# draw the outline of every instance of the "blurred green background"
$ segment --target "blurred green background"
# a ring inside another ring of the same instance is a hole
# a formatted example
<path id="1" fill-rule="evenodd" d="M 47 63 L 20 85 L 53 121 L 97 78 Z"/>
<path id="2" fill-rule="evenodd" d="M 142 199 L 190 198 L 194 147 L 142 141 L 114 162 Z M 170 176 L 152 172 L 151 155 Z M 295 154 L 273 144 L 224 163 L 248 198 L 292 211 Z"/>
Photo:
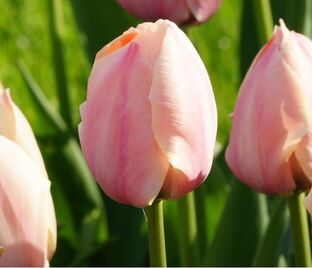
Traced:
<path id="1" fill-rule="evenodd" d="M 77 126 L 79 122 L 79 106 L 85 99 L 88 78 L 96 52 L 131 26 L 135 26 L 140 22 L 123 11 L 113 0 L 42 0 L 0 0 L 0 79 L 5 87 L 9 87 L 14 100 L 30 121 L 40 145 L 52 184 L 52 192 L 56 210 L 58 226 L 58 247 L 50 265 L 55 266 L 148 266 L 148 253 L 145 217 L 141 210 L 118 204 L 106 197 L 99 189 L 86 167 L 80 151 L 77 135 Z M 219 123 L 217 151 L 211 174 L 201 188 L 205 195 L 206 222 L 208 227 L 206 237 L 209 245 L 201 251 L 201 264 L 219 266 L 292 265 L 292 257 L 290 253 L 289 224 L 284 202 L 276 198 L 267 198 L 251 191 L 233 178 L 224 161 L 224 148 L 227 142 L 231 124 L 230 117 L 241 82 L 253 58 L 261 46 L 255 25 L 253 9 L 249 0 L 223 0 L 220 10 L 205 24 L 191 27 L 186 31 L 205 63 L 211 80 L 218 108 Z M 272 6 L 275 22 L 282 16 L 289 28 L 304 32 L 311 37 L 311 15 L 302 16 L 312 10 L 310 5 L 306 7 L 306 1 L 288 0 L 286 6 L 282 0 L 272 0 Z M 166 201 L 165 206 L 165 221 L 167 244 L 168 266 L 180 266 L 179 229 L 180 224 L 175 201 Z"/>

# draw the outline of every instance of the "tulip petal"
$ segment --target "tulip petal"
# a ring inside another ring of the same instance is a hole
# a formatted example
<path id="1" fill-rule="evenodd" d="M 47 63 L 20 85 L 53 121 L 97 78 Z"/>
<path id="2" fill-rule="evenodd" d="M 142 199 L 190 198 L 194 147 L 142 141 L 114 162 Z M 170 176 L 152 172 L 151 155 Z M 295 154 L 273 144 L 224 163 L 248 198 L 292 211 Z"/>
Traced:
<path id="1" fill-rule="evenodd" d="M 226 152 L 226 158 L 227 162 L 237 177 L 258 191 L 270 194 L 290 194 L 296 187 L 288 161 L 296 147 L 308 132 L 311 120 L 308 112 L 306 83 L 300 79 L 295 71 L 287 62 L 283 48 L 286 43 L 290 42 L 288 32 L 278 27 L 274 35 L 274 41 L 269 43 L 269 47 L 264 47 L 265 52 L 261 51 L 249 71 L 242 85 L 234 113 L 232 130 L 229 145 Z M 298 61 L 302 60 L 299 55 Z"/>
<path id="2" fill-rule="evenodd" d="M 1 245 L 5 249 L 0 258 L 0 266 L 35 266 L 42 267 L 47 261 L 46 251 L 47 241 L 47 231 L 48 217 L 44 216 L 47 209 L 47 198 L 51 198 L 50 193 L 50 184 L 48 180 L 42 179 L 42 173 L 27 154 L 19 147 L 7 138 L 0 136 L 0 197 L 1 208 L 0 213 L 0 237 Z"/>
<path id="3" fill-rule="evenodd" d="M 309 132 L 307 135 L 306 134 L 296 148 L 295 153 L 296 158 L 298 162 L 298 163 L 303 171 L 305 176 L 309 179 L 310 183 L 312 183 L 312 132 Z"/>
<path id="4" fill-rule="evenodd" d="M 0 117 L 1 121 L 0 128 L 0 135 L 6 136 L 8 138 L 12 140 L 16 139 L 15 138 L 15 131 L 16 133 L 15 126 L 15 119 L 14 112 L 13 103 L 10 96 L 9 90 L 5 90 L 7 91 L 2 92 L 0 96 Z"/>
<path id="5" fill-rule="evenodd" d="M 190 18 L 188 7 L 184 0 L 157 0 L 157 3 L 152 4 L 150 0 L 135 0 L 137 1 L 129 0 L 118 0 L 119 4 L 124 8 L 135 16 L 140 18 L 146 21 L 155 21 L 159 19 L 168 19 L 177 23 L 180 23 L 186 21 Z"/>
<path id="6" fill-rule="evenodd" d="M 179 197 L 190 191 L 204 180 L 210 170 L 213 156 L 214 143 L 216 135 L 217 120 L 216 115 L 216 108 L 211 86 L 206 70 L 198 54 L 184 33 L 180 30 L 173 23 L 169 23 L 167 30 L 158 59 L 154 67 L 154 78 L 151 90 L 150 99 L 152 106 L 152 127 L 155 138 L 169 161 L 173 168 L 167 178 L 162 193 L 164 197 L 175 198 Z M 165 185 L 170 184 L 170 187 Z"/>
<path id="7" fill-rule="evenodd" d="M 186 0 L 187 3 L 189 7 L 192 12 L 193 15 L 199 23 L 204 21 L 215 13 L 219 7 L 221 3 L 221 0 Z"/>
<path id="8" fill-rule="evenodd" d="M 23 148 L 28 155 L 32 158 L 41 170 L 48 180 L 46 171 L 43 160 L 36 141 L 32 130 L 28 122 L 23 114 L 13 102 L 10 95 L 10 92 L 7 88 L 0 96 L 0 122 L 1 120 L 0 129 L 0 134 L 8 138 L 16 143 Z"/>
<path id="9" fill-rule="evenodd" d="M 56 218 L 53 200 L 49 193 L 48 201 L 47 199 L 48 206 L 45 212 L 46 212 L 48 218 L 47 229 L 47 259 L 50 260 L 53 256 L 55 252 L 57 244 L 57 227 Z"/>
<path id="10" fill-rule="evenodd" d="M 82 121 L 79 127 L 79 133 L 83 151 L 90 170 L 98 181 L 104 192 L 117 201 L 139 207 L 144 207 L 152 203 L 159 193 L 169 167 L 168 163 L 154 139 L 151 127 L 151 109 L 148 97 L 152 80 L 152 72 L 150 64 L 143 55 L 140 45 L 134 41 L 121 48 L 116 52 L 95 61 L 89 81 L 87 101 L 82 108 Z"/>

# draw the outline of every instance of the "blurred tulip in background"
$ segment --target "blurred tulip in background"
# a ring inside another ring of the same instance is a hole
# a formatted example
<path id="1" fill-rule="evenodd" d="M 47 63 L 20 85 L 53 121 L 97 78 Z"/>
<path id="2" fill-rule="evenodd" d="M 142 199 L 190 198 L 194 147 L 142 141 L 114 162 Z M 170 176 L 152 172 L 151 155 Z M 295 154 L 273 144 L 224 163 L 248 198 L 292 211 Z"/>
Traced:
<path id="1" fill-rule="evenodd" d="M 53 203 L 50 191 L 50 184 L 40 152 L 31 128 L 27 121 L 19 109 L 15 105 L 11 99 L 9 90 L 6 90 L 0 94 L 0 116 L 1 120 L 0 129 L 0 205 L 0 245 L 2 252 L 0 258 L 0 266 L 36 266 L 40 267 L 49 265 L 49 261 L 53 255 L 56 247 L 56 222 Z"/>
<path id="2" fill-rule="evenodd" d="M 185 24 L 202 23 L 209 19 L 217 10 L 220 6 L 222 0 L 159 0 L 155 1 L 151 0 L 118 0 L 118 2 L 123 8 L 136 17 L 141 19 L 145 21 L 155 21 L 159 19 L 168 19 L 178 24 Z"/>
<path id="3" fill-rule="evenodd" d="M 226 154 L 226 161 L 236 176 L 242 181 L 257 191 L 269 194 L 287 195 L 296 190 L 305 190 L 310 188 L 312 176 L 312 114 L 310 110 L 312 102 L 312 93 L 311 89 L 312 79 L 311 73 L 312 65 L 312 42 L 305 36 L 288 30 L 282 21 L 280 21 L 281 26 L 276 26 L 272 37 L 258 54 L 248 72 L 241 87 L 233 115 L 233 125 L 228 148 Z"/>
<path id="4" fill-rule="evenodd" d="M 135 28 L 131 28 L 98 52 L 89 80 L 87 99 L 81 107 L 80 139 L 86 160 L 93 174 L 105 192 L 111 197 L 119 202 L 139 207 L 144 207 L 151 204 L 155 198 L 178 198 L 191 191 L 204 181 L 211 168 L 216 135 L 217 121 L 216 106 L 209 78 L 200 57 L 187 37 L 174 23 L 166 20 L 160 20 L 155 23 L 144 23 Z"/>

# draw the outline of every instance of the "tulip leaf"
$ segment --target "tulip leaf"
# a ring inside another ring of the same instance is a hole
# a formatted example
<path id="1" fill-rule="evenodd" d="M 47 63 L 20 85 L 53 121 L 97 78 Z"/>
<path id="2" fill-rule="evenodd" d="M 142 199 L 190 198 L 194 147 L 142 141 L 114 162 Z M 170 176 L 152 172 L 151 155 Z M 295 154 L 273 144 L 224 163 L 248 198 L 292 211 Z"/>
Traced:
<path id="1" fill-rule="evenodd" d="M 64 121 L 60 115 L 52 108 L 48 100 L 45 96 L 42 90 L 33 78 L 30 72 L 27 68 L 23 62 L 23 61 L 19 60 L 17 63 L 19 69 L 33 99 L 36 106 L 41 112 L 40 114 L 44 115 L 48 122 L 61 134 L 65 134 L 67 130 L 67 127 Z"/>
<path id="2" fill-rule="evenodd" d="M 312 39 L 312 1 L 308 0 L 305 0 L 305 6 L 304 13 L 303 17 L 304 17 L 303 27 L 301 32 L 307 36 L 311 39 Z"/>
<path id="3" fill-rule="evenodd" d="M 71 259 L 71 257 L 78 248 L 78 235 L 76 225 L 75 227 L 73 212 L 71 208 L 71 204 L 63 189 L 59 183 L 58 180 L 54 179 L 54 173 L 50 171 L 51 186 L 51 190 L 56 214 L 57 222 L 57 250 L 52 260 L 51 266 L 59 266 L 60 264 L 69 263 Z"/>
<path id="4" fill-rule="evenodd" d="M 214 164 L 210 173 L 208 177 L 201 187 L 195 190 L 195 199 L 199 193 L 200 200 L 196 200 L 196 211 L 198 230 L 198 238 L 200 245 L 200 265 L 204 264 L 207 252 L 209 251 L 209 247 L 213 240 L 225 206 L 226 201 L 228 197 L 229 188 L 229 184 L 224 178 L 225 172 L 220 168 L 221 166 L 219 157 L 214 160 Z"/>
<path id="5" fill-rule="evenodd" d="M 105 216 L 99 208 L 95 208 L 83 217 L 82 222 L 82 226 L 80 232 L 79 244 L 79 248 L 76 253 L 77 256 L 70 262 L 70 266 L 79 266 L 83 264 L 85 260 L 97 251 L 99 247 L 102 247 L 107 241 L 107 229 Z"/>
<path id="6" fill-rule="evenodd" d="M 58 266 L 65 263 L 70 265 L 78 254 L 83 255 L 78 249 L 83 248 L 82 244 L 89 245 L 88 251 L 84 250 L 86 254 L 93 250 L 108 240 L 108 230 L 105 206 L 99 189 L 95 181 L 90 174 L 87 168 L 78 145 L 75 139 L 71 138 L 66 144 L 62 144 L 62 150 L 56 150 L 52 148 L 56 146 L 50 140 L 50 145 L 43 148 L 47 159 L 49 160 L 47 164 L 52 186 L 58 184 L 57 191 L 54 196 L 58 197 L 58 192 L 63 191 L 66 196 L 66 203 L 64 199 L 56 208 L 63 212 L 62 202 L 68 204 L 69 208 L 68 210 L 72 213 L 73 225 L 69 225 L 66 219 L 61 221 L 60 228 L 70 228 L 81 235 L 76 235 L 74 249 L 69 242 L 68 237 L 60 236 L 60 244 L 57 251 L 56 258 L 52 264 Z M 84 234 L 88 232 L 93 235 L 92 239 Z M 58 213 L 58 217 L 62 215 Z"/>
<path id="7" fill-rule="evenodd" d="M 76 179 L 71 182 L 73 187 L 76 185 L 76 187 L 83 187 L 87 199 L 91 202 L 105 214 L 105 208 L 104 203 L 102 199 L 101 192 L 95 180 L 92 176 L 87 166 L 82 154 L 80 147 L 75 139 L 70 138 L 67 143 L 62 149 L 62 154 L 65 159 L 67 165 L 70 169 L 75 175 L 74 178 Z M 81 207 L 77 209 L 81 209 Z"/>
<path id="8" fill-rule="evenodd" d="M 232 188 L 227 201 L 225 209 L 218 227 L 216 233 L 214 240 L 210 248 L 207 252 L 205 264 L 209 266 L 250 266 L 255 255 L 257 247 L 262 235 L 267 222 L 267 206 L 265 196 L 258 194 L 239 182 L 238 180 L 234 180 L 232 184 Z"/>
<path id="9" fill-rule="evenodd" d="M 48 5 L 47 10 L 49 21 L 49 31 L 51 36 L 52 48 L 54 73 L 56 80 L 60 112 L 64 120 L 69 128 L 73 127 L 72 126 L 72 121 L 70 109 L 68 90 L 68 85 L 66 72 L 64 54 L 62 41 L 62 33 L 64 32 L 63 19 L 63 8 L 62 1 L 58 0 L 48 0 Z"/>
<path id="10" fill-rule="evenodd" d="M 285 1 L 281 0 L 275 0 L 271 1 L 274 18 L 275 24 L 279 24 L 278 20 L 281 18 L 285 21 L 286 25 L 289 29 L 297 32 L 302 33 L 307 36 L 311 39 L 312 37 L 312 2 L 309 0 L 288 0 L 286 6 Z"/>
<path id="11" fill-rule="evenodd" d="M 109 198 L 105 198 L 110 239 L 89 262 L 89 266 L 148 266 L 148 248 L 146 232 L 146 223 L 143 210 L 124 205 L 119 204 Z"/>
<path id="12" fill-rule="evenodd" d="M 279 25 L 279 19 L 283 19 L 289 29 L 294 30 L 298 32 L 302 32 L 305 24 L 305 15 L 310 11 L 306 8 L 308 8 L 310 0 L 288 0 L 286 5 L 284 0 L 275 0 L 271 1 L 274 18 L 274 22 Z"/>
<path id="13" fill-rule="evenodd" d="M 287 203 L 284 197 L 279 199 L 275 200 L 276 203 L 272 213 L 271 218 L 264 234 L 260 243 L 258 247 L 257 253 L 253 261 L 253 266 L 270 266 L 274 267 L 278 265 L 279 259 L 282 253 L 282 245 L 285 239 L 285 234 L 288 226 L 289 218 L 287 207 Z"/>
<path id="14" fill-rule="evenodd" d="M 203 187 L 205 190 L 206 207 L 207 227 L 207 233 L 208 237 L 206 237 L 210 245 L 214 238 L 216 231 L 218 225 L 222 216 L 223 211 L 228 198 L 228 195 L 230 191 L 231 177 L 231 173 L 225 162 L 224 157 L 224 149 L 214 159 L 212 168 L 208 177 L 204 183 Z M 203 255 L 206 256 L 206 249 Z"/>
<path id="15" fill-rule="evenodd" d="M 256 22 L 252 10 L 253 10 L 252 1 L 248 0 L 244 0 L 243 7 L 242 19 L 241 24 L 241 32 L 240 55 L 240 68 L 241 80 L 245 76 L 254 58 L 260 49 L 261 48 L 260 41 L 257 34 L 257 28 L 255 24 Z"/>
<path id="16" fill-rule="evenodd" d="M 132 25 L 134 26 L 139 22 L 131 17 L 114 1 L 107 1 L 97 0 L 87 1 L 71 0 L 71 1 L 76 19 L 81 32 L 84 33 L 86 40 L 85 39 L 90 62 L 93 62 L 96 54 L 103 46 L 110 42 L 128 29 Z"/>
<path id="17" fill-rule="evenodd" d="M 254 0 L 256 1 L 251 1 L 253 6 L 253 10 L 254 18 L 255 22 L 254 23 L 257 29 L 257 31 L 258 39 L 261 45 L 264 45 L 271 37 L 273 30 L 273 20 L 271 8 L 270 0 Z"/>

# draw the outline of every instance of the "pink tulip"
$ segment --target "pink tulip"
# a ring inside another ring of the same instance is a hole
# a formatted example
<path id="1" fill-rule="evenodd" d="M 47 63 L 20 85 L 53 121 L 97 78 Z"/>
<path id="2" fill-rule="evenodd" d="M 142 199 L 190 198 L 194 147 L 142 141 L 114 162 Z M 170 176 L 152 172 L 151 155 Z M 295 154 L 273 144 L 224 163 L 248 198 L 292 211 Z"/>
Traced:
<path id="1" fill-rule="evenodd" d="M 168 19 L 178 24 L 183 24 L 200 23 L 204 22 L 210 18 L 217 10 L 221 4 L 221 0 L 156 0 L 117 0 L 122 7 L 135 16 L 146 21 L 155 21 L 159 19 Z"/>
<path id="2" fill-rule="evenodd" d="M 310 187 L 312 176 L 312 114 L 310 110 L 312 101 L 312 92 L 311 88 L 312 80 L 311 72 L 312 68 L 312 43 L 309 39 L 302 35 L 288 30 L 281 20 L 281 26 L 276 26 L 271 40 L 264 46 L 255 59 L 246 76 L 240 90 L 233 116 L 233 123 L 229 145 L 226 152 L 226 159 L 229 166 L 237 177 L 243 182 L 258 191 L 269 194 L 287 195 L 296 190 L 304 190 Z"/>
<path id="3" fill-rule="evenodd" d="M 52 198 L 50 192 L 50 184 L 38 146 L 30 126 L 21 112 L 15 105 L 11 99 L 9 90 L 5 90 L 0 96 L 0 175 L 0 266 L 36 266 L 41 267 L 50 265 L 48 261 L 52 256 L 55 250 L 56 244 L 56 223 Z"/>
<path id="4" fill-rule="evenodd" d="M 173 23 L 169 21 L 160 20 L 155 23 L 143 23 L 136 28 L 132 28 L 106 46 L 98 53 L 89 79 L 87 100 L 81 107 L 81 122 L 79 129 L 82 148 L 88 165 L 104 192 L 117 201 L 139 207 L 144 207 L 151 204 L 155 198 L 178 198 L 186 194 L 203 182 L 211 168 L 217 123 L 216 106 L 209 78 L 202 61 L 186 35 Z"/>

